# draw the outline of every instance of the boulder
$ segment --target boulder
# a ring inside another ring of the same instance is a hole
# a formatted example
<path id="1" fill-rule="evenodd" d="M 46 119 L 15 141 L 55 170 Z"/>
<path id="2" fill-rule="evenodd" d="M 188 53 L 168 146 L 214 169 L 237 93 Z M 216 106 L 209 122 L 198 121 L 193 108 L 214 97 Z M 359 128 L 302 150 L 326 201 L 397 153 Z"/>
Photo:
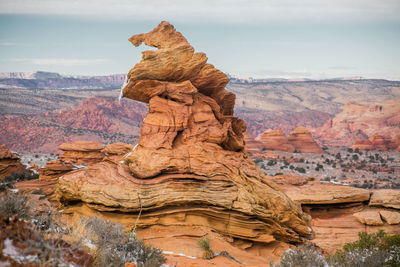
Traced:
<path id="1" fill-rule="evenodd" d="M 129 213 L 130 221 L 137 221 L 137 226 L 142 228 L 156 225 L 165 226 L 187 226 L 208 229 L 238 239 L 264 244 L 274 242 L 275 240 L 294 243 L 303 241 L 312 234 L 309 225 L 309 216 L 302 211 L 300 205 L 293 202 L 283 193 L 275 183 L 271 182 L 249 157 L 245 151 L 244 133 L 247 128 L 243 121 L 233 116 L 233 111 L 235 95 L 226 91 L 224 87 L 228 81 L 226 75 L 209 64 L 204 53 L 196 53 L 184 37 L 167 22 L 163 22 L 149 33 L 131 36 L 130 41 L 136 46 L 143 43 L 159 48 L 154 51 L 144 51 L 142 60 L 128 73 L 126 85 L 122 89 L 122 96 L 149 104 L 149 112 L 144 119 L 138 145 L 119 162 L 105 160 L 83 169 L 68 173 L 58 180 L 57 197 L 65 203 L 81 201 L 93 209 L 104 212 L 116 211 Z"/>
<path id="2" fill-rule="evenodd" d="M 373 210 L 367 210 L 369 211 L 364 211 L 358 212 L 352 215 L 361 223 L 367 225 L 378 226 L 383 225 L 383 223 L 381 219 L 379 211 Z"/>
<path id="3" fill-rule="evenodd" d="M 396 224 L 400 224 L 400 212 L 385 210 L 380 210 L 379 212 L 383 220 L 387 222 L 387 223 L 392 225 Z"/>

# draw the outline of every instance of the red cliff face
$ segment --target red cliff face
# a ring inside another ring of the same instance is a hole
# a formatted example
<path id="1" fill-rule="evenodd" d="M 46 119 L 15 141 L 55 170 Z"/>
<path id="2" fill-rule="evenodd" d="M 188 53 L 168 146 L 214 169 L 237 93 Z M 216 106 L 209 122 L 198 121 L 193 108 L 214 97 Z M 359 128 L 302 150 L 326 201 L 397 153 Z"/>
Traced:
<path id="1" fill-rule="evenodd" d="M 316 131 L 316 136 L 323 144 L 331 146 L 351 146 L 358 139 L 363 140 L 377 133 L 382 136 L 393 137 L 400 134 L 400 99 L 393 99 L 375 104 L 365 105 L 348 103 L 344 107 L 343 111 L 330 121 L 329 121 L 322 127 Z"/>
<path id="2" fill-rule="evenodd" d="M 244 134 L 245 148 L 247 152 L 254 153 L 259 153 L 263 151 L 264 147 L 264 145 L 260 142 L 254 139 L 254 138 L 247 130 Z"/>
<path id="3" fill-rule="evenodd" d="M 95 97 L 83 101 L 81 105 L 69 110 L 49 112 L 35 115 L 16 117 L 6 117 L 0 118 L 0 123 L 4 126 L 0 130 L 0 143 L 4 143 L 14 150 L 22 152 L 56 152 L 59 145 L 63 143 L 78 140 L 84 140 L 99 141 L 103 143 L 110 143 L 120 141 L 134 143 L 139 135 L 140 125 L 148 108 L 143 104 L 122 100 L 120 104 L 116 98 L 104 97 Z"/>

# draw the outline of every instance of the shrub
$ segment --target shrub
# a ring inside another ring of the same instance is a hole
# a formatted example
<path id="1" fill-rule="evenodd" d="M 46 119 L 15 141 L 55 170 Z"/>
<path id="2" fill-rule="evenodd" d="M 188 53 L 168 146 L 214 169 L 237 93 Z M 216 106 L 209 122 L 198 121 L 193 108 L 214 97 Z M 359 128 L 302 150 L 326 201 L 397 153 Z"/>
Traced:
<path id="1" fill-rule="evenodd" d="M 215 257 L 215 253 L 212 250 L 210 244 L 209 238 L 207 237 L 203 237 L 198 240 L 198 244 L 199 248 L 203 250 L 203 258 L 206 259 L 212 259 Z"/>
<path id="2" fill-rule="evenodd" d="M 94 256 L 94 266 L 124 266 L 125 263 L 130 262 L 135 262 L 137 267 L 155 267 L 160 266 L 167 261 L 163 256 L 161 250 L 158 249 L 146 244 L 141 240 L 137 239 L 135 234 L 131 232 L 126 235 L 123 231 L 122 226 L 117 224 L 94 217 L 92 217 L 82 221 L 82 222 L 86 229 L 88 239 L 94 244 L 96 248 Z"/>
<path id="3" fill-rule="evenodd" d="M 27 204 L 27 197 L 21 194 L 17 193 L 8 192 L 6 193 L 1 195 L 0 198 L 0 216 L 11 217 L 17 214 L 19 218 L 21 218 L 26 219 L 30 217 L 31 214 L 29 206 Z"/>
<path id="4" fill-rule="evenodd" d="M 283 254 L 279 265 L 275 265 L 271 264 L 272 267 L 293 267 L 297 266 L 306 267 L 328 267 L 327 263 L 325 259 L 315 247 L 310 245 L 303 245 L 298 247 L 294 250 L 290 249 L 286 250 Z"/>
<path id="5" fill-rule="evenodd" d="M 383 230 L 379 230 L 378 232 L 370 234 L 363 232 L 359 233 L 359 240 L 344 245 L 343 250 L 339 250 L 333 255 L 328 258 L 328 262 L 334 267 L 339 266 L 347 267 L 358 266 L 380 267 L 381 266 L 400 266 L 400 235 L 388 236 Z"/>
<path id="6" fill-rule="evenodd" d="M 19 181 L 36 179 L 40 176 L 38 174 L 28 173 L 27 172 L 15 173 L 15 172 L 10 175 L 6 176 L 0 184 L 0 192 L 5 190 L 10 189 L 14 187 L 13 185 L 14 183 Z"/>

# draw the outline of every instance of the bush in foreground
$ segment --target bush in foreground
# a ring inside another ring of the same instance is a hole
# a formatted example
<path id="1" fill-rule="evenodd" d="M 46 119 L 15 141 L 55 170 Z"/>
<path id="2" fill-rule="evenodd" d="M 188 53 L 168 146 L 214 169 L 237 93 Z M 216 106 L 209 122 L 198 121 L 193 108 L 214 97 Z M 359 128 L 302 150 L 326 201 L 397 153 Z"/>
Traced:
<path id="1" fill-rule="evenodd" d="M 166 260 L 159 249 L 146 244 L 141 240 L 137 239 L 135 234 L 131 232 L 125 233 L 120 225 L 94 217 L 82 220 L 85 227 L 89 241 L 95 246 L 94 263 L 95 266 L 112 266 L 119 267 L 128 262 L 134 262 L 139 267 L 157 267 L 162 265 Z"/>
<path id="2" fill-rule="evenodd" d="M 280 264 L 276 265 L 270 264 L 274 267 L 295 267 L 299 266 L 304 267 L 400 267 L 400 235 L 388 235 L 383 230 L 379 230 L 378 232 L 370 234 L 364 233 L 366 232 L 359 233 L 359 240 L 344 245 L 343 249 L 339 250 L 334 254 L 325 259 L 315 247 L 309 245 L 297 247 L 295 250 L 288 249 L 282 256 Z"/>

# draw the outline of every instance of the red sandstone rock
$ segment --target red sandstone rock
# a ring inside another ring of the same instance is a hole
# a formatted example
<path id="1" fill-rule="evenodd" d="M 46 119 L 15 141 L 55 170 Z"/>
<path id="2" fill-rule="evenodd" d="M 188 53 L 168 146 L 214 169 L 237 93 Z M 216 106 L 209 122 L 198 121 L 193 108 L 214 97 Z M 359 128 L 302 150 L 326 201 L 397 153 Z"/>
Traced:
<path id="1" fill-rule="evenodd" d="M 383 223 L 381 219 L 379 211 L 373 210 L 367 210 L 369 211 L 364 211 L 358 212 L 352 215 L 360 222 L 366 225 L 371 225 L 378 226 L 383 225 Z"/>
<path id="2" fill-rule="evenodd" d="M 89 165 L 101 162 L 104 156 L 102 152 L 101 152 L 104 147 L 100 142 L 84 141 L 78 141 L 71 143 L 64 143 L 59 146 L 59 149 L 63 151 L 63 153 L 60 157 L 61 160 L 65 162 L 70 162 L 76 164 L 85 164 Z"/>
<path id="3" fill-rule="evenodd" d="M 245 148 L 247 152 L 254 153 L 259 153 L 263 151 L 264 147 L 264 145 L 260 142 L 255 140 L 251 134 L 247 131 L 244 134 Z"/>
<path id="4" fill-rule="evenodd" d="M 374 104 L 366 105 L 350 103 L 346 104 L 342 112 L 336 115 L 333 119 L 328 121 L 324 126 L 317 130 L 316 136 L 323 144 L 333 146 L 351 146 L 358 139 L 365 139 L 377 133 L 383 136 L 394 137 L 400 134 L 400 129 L 398 126 L 400 123 L 400 110 L 399 99 L 393 99 Z"/>
<path id="5" fill-rule="evenodd" d="M 288 140 L 294 147 L 297 152 L 306 153 L 325 153 L 314 140 L 310 132 L 305 128 L 301 126 L 299 126 L 289 135 Z"/>
<path id="6" fill-rule="evenodd" d="M 276 241 L 293 242 L 301 242 L 312 233 L 307 223 L 309 218 L 298 205 L 285 196 L 274 183 L 268 180 L 263 173 L 248 156 L 244 149 L 244 133 L 247 127 L 242 120 L 232 116 L 235 96 L 224 89 L 228 80 L 225 74 L 206 63 L 207 59 L 204 53 L 195 53 L 184 37 L 167 22 L 163 22 L 150 33 L 131 36 L 130 41 L 136 46 L 142 43 L 157 47 L 157 51 L 145 51 L 141 62 L 129 72 L 127 85 L 123 89 L 123 96 L 149 104 L 149 111 L 143 123 L 138 144 L 121 162 L 105 161 L 80 170 L 65 174 L 59 181 L 57 188 L 57 196 L 64 202 L 79 200 L 86 203 L 90 208 L 100 211 L 116 211 L 129 212 L 128 221 L 135 221 L 139 212 L 143 211 L 137 225 L 141 228 L 162 225 L 181 227 L 185 226 L 207 229 L 251 243 L 269 244 Z"/>
<path id="7" fill-rule="evenodd" d="M 20 162 L 18 156 L 11 152 L 6 146 L 7 145 L 0 145 L 0 182 L 5 177 L 12 174 L 13 173 L 28 172 L 25 167 Z"/>
<path id="8" fill-rule="evenodd" d="M 294 152 L 295 148 L 289 141 L 284 132 L 279 128 L 278 129 L 270 131 L 265 131 L 262 135 L 257 138 L 268 150 L 276 150 L 281 151 Z"/>

